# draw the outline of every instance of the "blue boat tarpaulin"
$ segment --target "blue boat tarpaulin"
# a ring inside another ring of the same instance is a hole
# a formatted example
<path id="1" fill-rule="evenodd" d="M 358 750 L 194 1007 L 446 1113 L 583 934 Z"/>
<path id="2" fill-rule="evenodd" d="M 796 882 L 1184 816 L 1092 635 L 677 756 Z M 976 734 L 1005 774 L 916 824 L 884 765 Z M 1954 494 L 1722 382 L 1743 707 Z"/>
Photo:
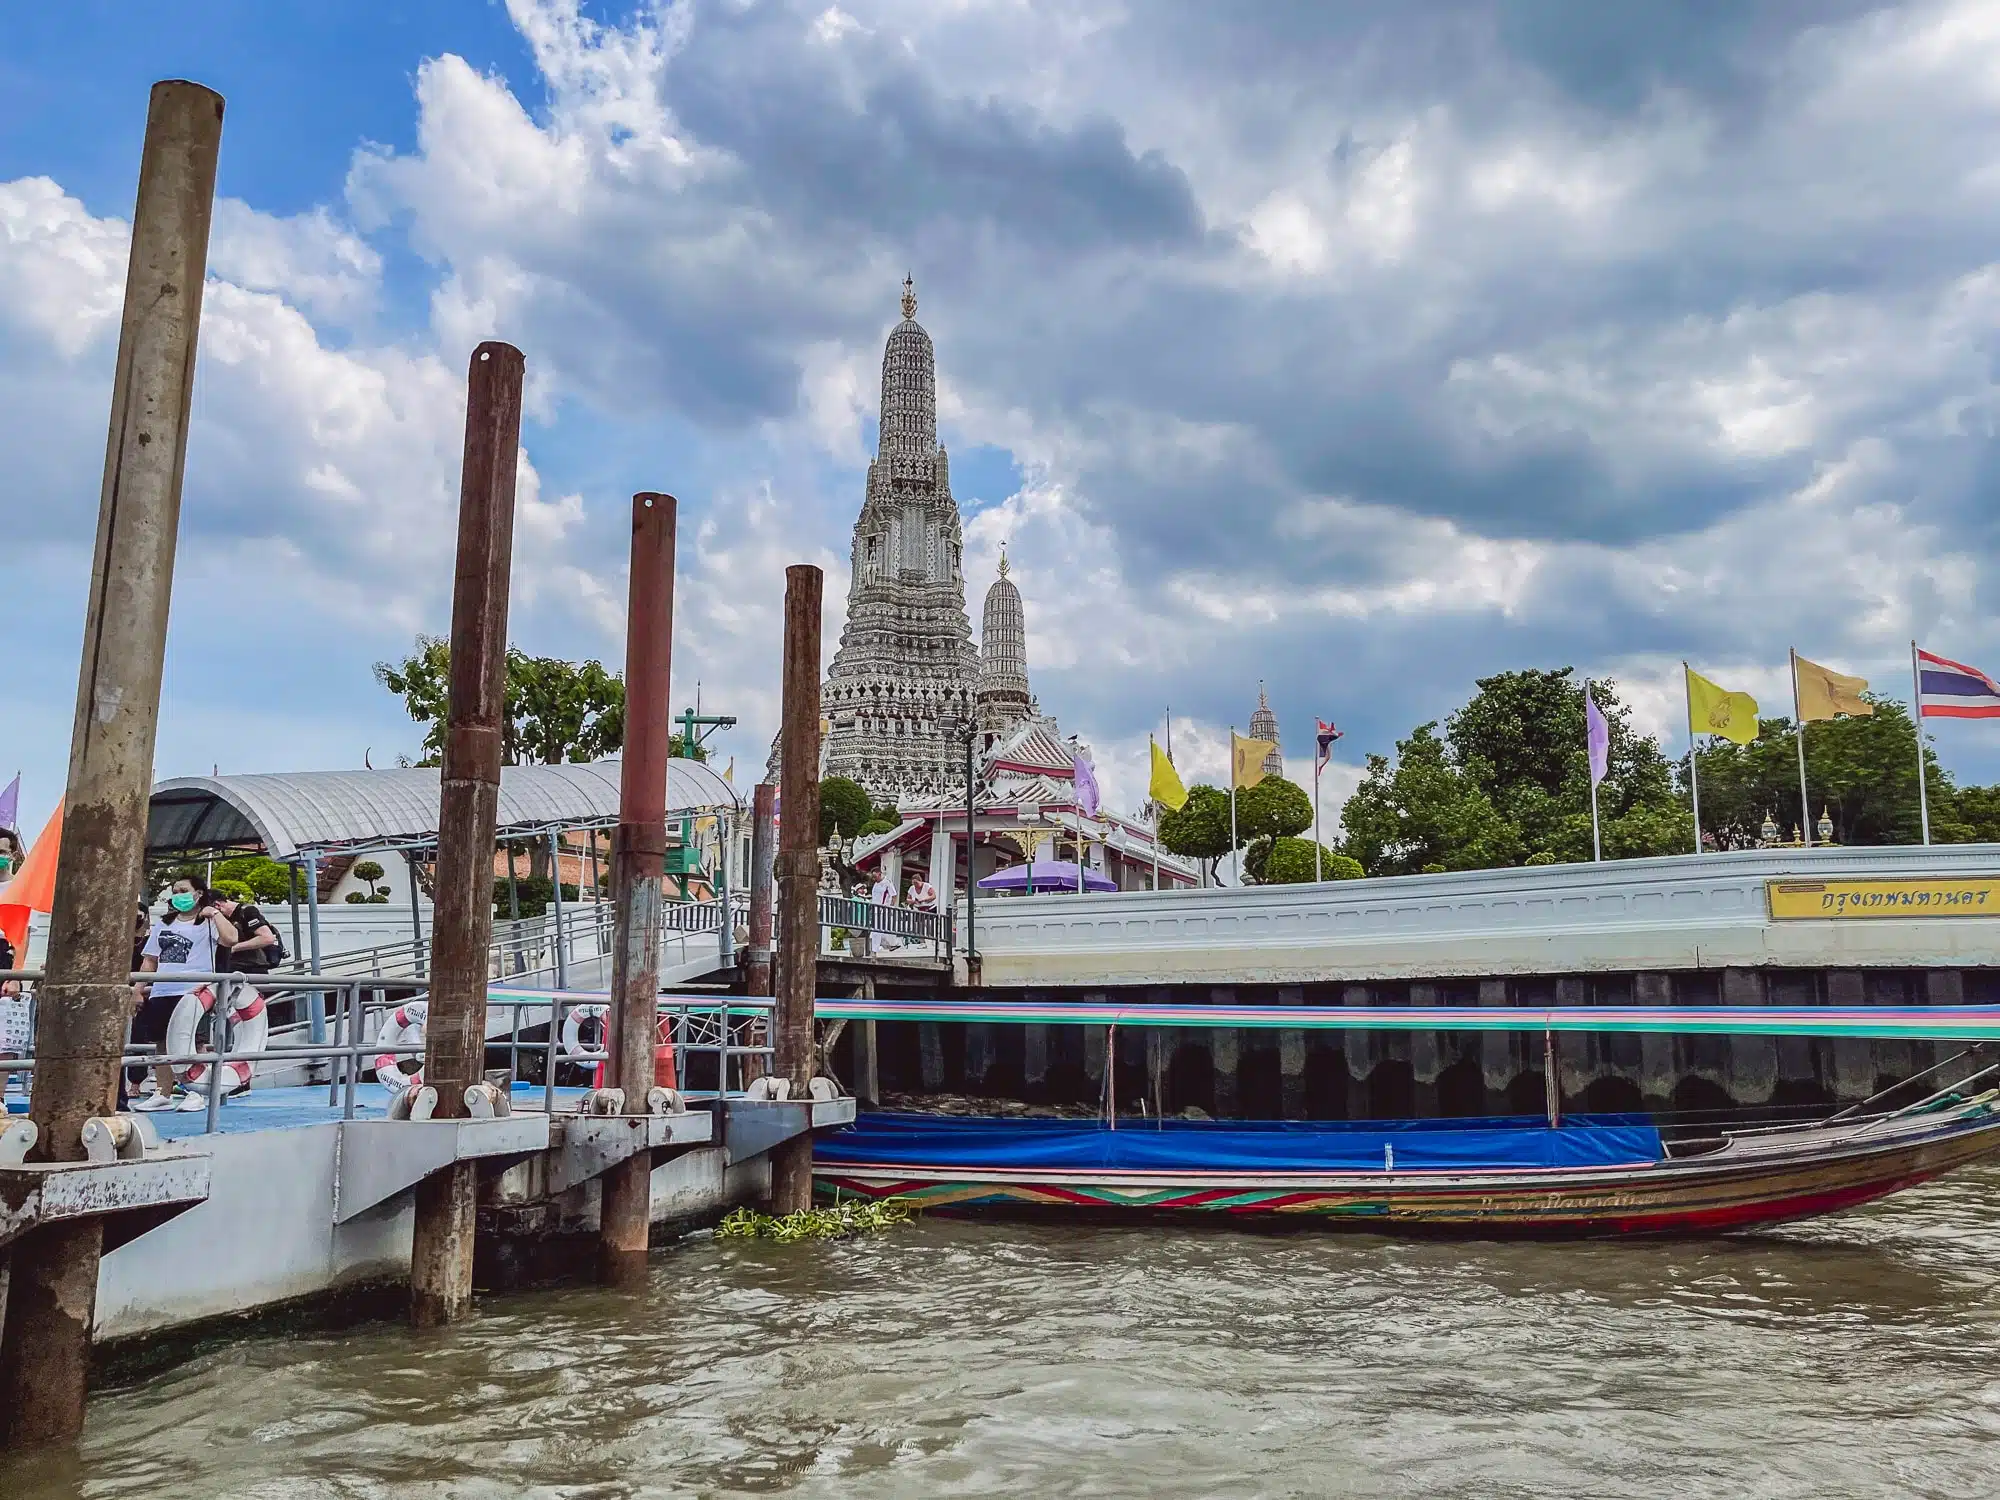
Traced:
<path id="1" fill-rule="evenodd" d="M 1110 1131 L 1101 1122 L 1058 1119 L 971 1118 L 901 1113 L 862 1114 L 850 1128 L 815 1137 L 814 1160 L 816 1167 L 900 1166 L 925 1168 L 1264 1172 L 1382 1170 L 1391 1150 L 1396 1170 L 1466 1170 L 1620 1166 L 1657 1162 L 1663 1155 L 1658 1130 L 1638 1116 L 1596 1116 L 1567 1120 L 1554 1129 L 1539 1119 L 1511 1118 L 1344 1122 L 1269 1122 L 1135 1121 Z"/>

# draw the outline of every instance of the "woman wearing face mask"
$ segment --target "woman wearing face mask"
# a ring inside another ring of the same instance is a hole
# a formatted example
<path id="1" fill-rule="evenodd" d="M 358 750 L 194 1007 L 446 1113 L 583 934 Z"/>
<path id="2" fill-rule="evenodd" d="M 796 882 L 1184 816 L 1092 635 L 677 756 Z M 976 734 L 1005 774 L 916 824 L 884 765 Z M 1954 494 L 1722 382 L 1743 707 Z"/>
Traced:
<path id="1" fill-rule="evenodd" d="M 235 926 L 213 906 L 213 895 L 189 879 L 175 880 L 167 898 L 167 914 L 154 925 L 141 954 L 140 971 L 160 973 L 161 981 L 135 986 L 136 1012 L 132 1035 L 134 1045 L 165 1044 L 171 1017 L 183 994 L 207 985 L 173 980 L 172 975 L 215 973 L 218 969 L 218 950 L 239 941 Z M 138 1111 L 175 1109 L 179 1090 L 171 1065 L 161 1062 L 153 1065 L 151 1084 L 131 1106 Z"/>

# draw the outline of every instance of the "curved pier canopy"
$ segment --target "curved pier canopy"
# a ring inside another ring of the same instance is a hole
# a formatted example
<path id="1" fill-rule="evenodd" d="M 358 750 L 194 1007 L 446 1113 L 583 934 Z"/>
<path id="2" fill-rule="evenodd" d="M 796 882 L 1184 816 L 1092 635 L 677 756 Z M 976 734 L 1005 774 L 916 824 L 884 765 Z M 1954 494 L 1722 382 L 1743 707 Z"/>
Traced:
<path id="1" fill-rule="evenodd" d="M 257 849 L 280 861 L 304 853 L 428 847 L 437 841 L 441 771 L 435 767 L 174 778 L 157 784 L 150 797 L 147 836 L 147 854 Z M 620 761 L 614 759 L 585 763 L 513 765 L 502 768 L 496 831 L 502 837 L 616 825 L 618 812 Z M 740 803 L 732 787 L 704 762 L 678 758 L 669 762 L 668 810 L 670 818 L 739 809 Z"/>

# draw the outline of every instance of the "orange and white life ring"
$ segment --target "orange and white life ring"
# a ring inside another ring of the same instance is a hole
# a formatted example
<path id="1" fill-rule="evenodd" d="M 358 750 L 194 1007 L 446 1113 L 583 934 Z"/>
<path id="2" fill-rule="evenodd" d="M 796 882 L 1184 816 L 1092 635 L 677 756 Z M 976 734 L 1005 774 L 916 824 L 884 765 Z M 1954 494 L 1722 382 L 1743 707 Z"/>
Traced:
<path id="1" fill-rule="evenodd" d="M 413 1072 L 405 1072 L 408 1059 L 391 1049 L 419 1046 L 424 1043 L 428 1013 L 428 1000 L 411 1000 L 390 1011 L 385 1017 L 375 1040 L 378 1047 L 385 1049 L 375 1057 L 372 1064 L 377 1082 L 394 1093 L 422 1086 L 424 1079 L 421 1056 L 414 1059 L 417 1065 Z"/>
<path id="2" fill-rule="evenodd" d="M 269 1031 L 266 996 L 243 980 L 225 981 L 221 1017 L 227 1022 L 230 1051 L 263 1052 Z M 218 995 L 210 985 L 202 985 L 183 993 L 168 1022 L 167 1055 L 186 1055 L 197 1051 L 196 1037 L 201 1017 L 215 1009 Z M 227 1093 L 233 1094 L 249 1087 L 252 1074 L 251 1061 L 231 1059 L 226 1063 Z M 209 1065 L 197 1063 L 177 1066 L 175 1071 L 189 1087 L 203 1088 Z"/>

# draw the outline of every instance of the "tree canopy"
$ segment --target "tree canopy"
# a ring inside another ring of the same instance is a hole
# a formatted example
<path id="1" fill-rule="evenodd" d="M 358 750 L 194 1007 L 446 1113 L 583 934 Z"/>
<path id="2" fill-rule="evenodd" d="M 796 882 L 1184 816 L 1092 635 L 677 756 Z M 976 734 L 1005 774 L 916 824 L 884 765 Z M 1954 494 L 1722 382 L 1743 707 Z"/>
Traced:
<path id="1" fill-rule="evenodd" d="M 1187 800 L 1181 809 L 1163 812 L 1159 822 L 1159 839 L 1166 849 L 1177 855 L 1206 862 L 1211 880 L 1214 875 L 1214 861 L 1231 852 L 1229 799 L 1227 791 L 1205 784 L 1198 784 L 1187 789 Z"/>
<path id="2" fill-rule="evenodd" d="M 820 842 L 823 846 L 837 831 L 842 837 L 855 838 L 872 819 L 873 809 L 869 795 L 858 783 L 847 777 L 828 777 L 820 782 Z"/>
<path id="3" fill-rule="evenodd" d="M 623 679 L 594 660 L 578 663 L 532 656 L 510 646 L 507 654 L 502 751 L 504 764 L 583 762 L 605 757 L 622 747 L 625 699 Z M 445 639 L 419 635 L 414 653 L 397 663 L 377 662 L 373 672 L 379 682 L 402 699 L 411 719 L 427 727 L 418 765 L 439 765 L 449 701 L 450 647 Z"/>

